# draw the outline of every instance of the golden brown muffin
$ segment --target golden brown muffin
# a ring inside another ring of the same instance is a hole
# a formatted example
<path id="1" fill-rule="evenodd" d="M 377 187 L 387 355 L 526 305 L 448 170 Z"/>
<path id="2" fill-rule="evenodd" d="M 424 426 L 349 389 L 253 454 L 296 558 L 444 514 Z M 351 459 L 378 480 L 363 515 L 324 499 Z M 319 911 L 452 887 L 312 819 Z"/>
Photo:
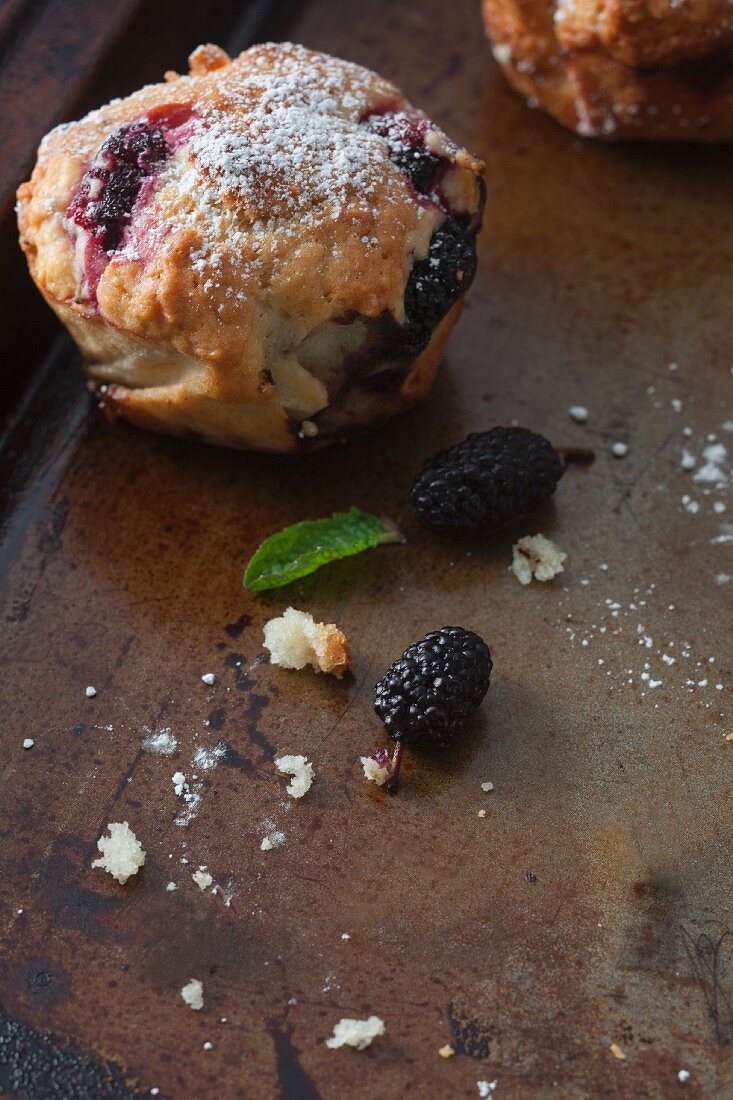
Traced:
<path id="1" fill-rule="evenodd" d="M 200 46 L 190 58 L 191 75 L 175 75 L 51 132 L 42 142 L 32 178 L 19 189 L 19 226 L 32 278 L 78 343 L 100 398 L 111 411 L 145 427 L 239 447 L 294 452 L 399 412 L 428 392 L 475 269 L 475 243 L 483 202 L 482 166 L 407 102 L 395 86 L 364 68 L 290 44 L 266 44 L 249 49 L 232 61 L 218 46 Z"/>
<path id="2" fill-rule="evenodd" d="M 560 123 L 584 136 L 627 139 L 721 142 L 733 140 L 733 0 L 483 0 L 484 19 L 497 59 L 511 84 L 535 106 L 541 106 Z"/>

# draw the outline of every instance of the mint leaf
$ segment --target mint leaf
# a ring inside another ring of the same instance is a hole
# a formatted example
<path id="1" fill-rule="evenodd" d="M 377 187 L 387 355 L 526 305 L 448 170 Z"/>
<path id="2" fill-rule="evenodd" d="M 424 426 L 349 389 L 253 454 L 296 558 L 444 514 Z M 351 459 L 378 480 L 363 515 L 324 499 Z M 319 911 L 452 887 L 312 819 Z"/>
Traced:
<path id="1" fill-rule="evenodd" d="M 397 528 L 386 521 L 353 507 L 346 513 L 336 513 L 329 518 L 297 523 L 268 538 L 258 549 L 249 562 L 244 577 L 244 586 L 257 591 L 283 586 L 318 569 L 329 562 L 353 555 L 383 543 L 402 541 Z"/>

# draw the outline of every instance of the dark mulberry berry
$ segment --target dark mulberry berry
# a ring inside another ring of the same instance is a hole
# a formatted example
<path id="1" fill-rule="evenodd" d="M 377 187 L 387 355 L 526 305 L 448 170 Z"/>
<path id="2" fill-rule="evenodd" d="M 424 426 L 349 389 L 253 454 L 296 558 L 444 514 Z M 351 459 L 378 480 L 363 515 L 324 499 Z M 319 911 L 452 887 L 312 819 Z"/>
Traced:
<path id="1" fill-rule="evenodd" d="M 427 197 L 433 191 L 447 163 L 446 159 L 431 152 L 426 148 L 425 139 L 428 127 L 428 120 L 422 115 L 403 112 L 370 115 L 366 120 L 367 127 L 374 133 L 385 139 L 388 147 L 390 158 L 409 180 L 418 195 Z"/>
<path id="2" fill-rule="evenodd" d="M 375 687 L 375 710 L 384 723 L 387 733 L 398 744 L 392 764 L 391 790 L 396 788 L 402 746 L 406 744 L 418 748 L 444 748 L 453 742 L 472 713 L 478 708 L 489 687 L 492 663 L 488 647 L 478 635 L 459 627 L 443 627 L 409 646 L 400 659 L 392 664 Z"/>
<path id="3" fill-rule="evenodd" d="M 118 246 L 143 182 L 171 152 L 162 129 L 142 121 L 120 127 L 106 140 L 85 173 L 68 211 L 68 218 L 91 233 L 105 251 L 111 251 Z"/>
<path id="4" fill-rule="evenodd" d="M 414 355 L 427 345 L 433 332 L 454 304 L 470 287 L 476 271 L 475 231 L 461 217 L 449 217 L 436 232 L 431 240 L 428 257 L 414 264 L 405 291 L 405 319 L 404 332 L 409 349 Z"/>
<path id="5" fill-rule="evenodd" d="M 529 513 L 552 494 L 563 472 L 563 464 L 559 454 L 544 437 L 520 427 L 497 427 L 487 432 L 470 434 L 465 441 L 440 453 L 428 462 L 415 480 L 411 493 L 411 500 L 423 525 L 430 529 L 469 535 L 487 533 L 514 519 Z"/>
<path id="6" fill-rule="evenodd" d="M 413 265 L 405 292 L 405 322 L 402 329 L 403 351 L 410 356 L 418 355 L 427 345 L 435 329 L 458 299 L 469 289 L 476 271 L 476 254 L 475 239 L 480 225 L 485 196 L 484 181 L 479 180 L 480 195 L 479 208 L 474 217 L 453 213 L 448 199 L 441 191 L 441 180 L 451 164 L 450 158 L 433 153 L 425 144 L 430 124 L 426 117 L 415 111 L 389 111 L 369 115 L 361 121 L 369 130 L 384 139 L 391 160 L 407 178 L 418 200 L 435 205 L 446 212 L 446 220 L 433 236 L 427 257 Z"/>

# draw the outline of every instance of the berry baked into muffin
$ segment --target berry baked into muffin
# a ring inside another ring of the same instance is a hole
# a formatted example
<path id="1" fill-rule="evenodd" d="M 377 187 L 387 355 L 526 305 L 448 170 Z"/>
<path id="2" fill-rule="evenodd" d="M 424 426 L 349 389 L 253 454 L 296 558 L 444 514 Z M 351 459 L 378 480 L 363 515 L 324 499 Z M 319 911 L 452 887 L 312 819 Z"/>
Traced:
<path id="1" fill-rule="evenodd" d="M 190 76 L 167 75 L 165 83 L 144 88 L 46 136 L 33 175 L 19 190 L 19 226 L 32 277 L 80 347 L 93 385 L 108 410 L 144 427 L 233 446 L 291 453 L 329 440 L 405 409 L 428 392 L 476 267 L 475 241 L 483 205 L 482 165 L 409 104 L 395 86 L 364 68 L 290 44 L 256 45 L 232 60 L 217 46 L 201 46 L 190 57 Z"/>
<path id="2" fill-rule="evenodd" d="M 486 28 L 494 47 L 494 54 L 514 88 L 570 129 L 584 136 L 602 136 L 607 138 L 714 142 L 733 140 L 733 0 L 482 0 Z"/>

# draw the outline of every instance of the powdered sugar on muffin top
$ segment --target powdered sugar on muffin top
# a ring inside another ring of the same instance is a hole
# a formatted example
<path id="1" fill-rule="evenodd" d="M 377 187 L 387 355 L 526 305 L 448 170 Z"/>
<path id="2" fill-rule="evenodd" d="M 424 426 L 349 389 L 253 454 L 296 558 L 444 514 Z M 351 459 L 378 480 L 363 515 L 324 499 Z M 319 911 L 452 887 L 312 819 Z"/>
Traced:
<path id="1" fill-rule="evenodd" d="M 354 285 L 371 288 L 367 293 L 400 315 L 399 274 L 406 278 L 411 261 L 425 258 L 433 234 L 450 211 L 476 210 L 476 174 L 482 166 L 454 144 L 421 113 L 412 108 L 393 84 L 363 67 L 289 43 L 255 45 L 233 61 L 218 47 L 199 47 L 191 57 L 191 76 L 169 75 L 167 83 L 147 87 L 124 101 L 115 101 L 76 124 L 59 128 L 43 144 L 42 157 L 53 157 L 58 142 L 87 167 L 62 217 L 66 231 L 76 242 L 75 299 L 96 311 L 98 286 L 110 261 L 156 267 L 156 257 L 174 254 L 180 242 L 194 276 L 189 292 L 206 295 L 205 311 L 222 316 L 231 312 L 222 298 L 249 298 L 252 288 L 232 285 L 244 278 L 287 281 L 322 250 L 324 272 L 341 264 L 353 275 Z M 99 203 L 96 160 L 124 134 L 160 130 L 164 121 L 168 155 L 159 159 L 154 172 L 141 169 L 139 186 L 133 189 L 121 175 L 129 167 L 111 163 Z M 121 210 L 113 209 L 115 233 L 103 234 L 93 221 L 98 206 L 117 190 L 126 198 Z M 441 194 L 416 184 L 434 163 Z M 380 290 L 388 264 L 392 265 L 390 295 Z M 101 313 L 107 317 L 112 304 L 102 287 Z M 180 140 L 169 123 L 181 115 Z M 136 320 L 127 317 L 121 327 L 137 329 Z M 298 256 L 302 249 L 308 255 L 301 266 Z M 243 317 L 231 319 L 242 330 Z M 342 312 L 355 308 L 345 300 Z M 405 262 L 394 264 L 402 250 Z"/>
<path id="2" fill-rule="evenodd" d="M 360 67 L 325 55 L 315 55 L 302 47 L 285 43 L 274 55 L 264 46 L 262 55 L 250 54 L 246 69 L 235 63 L 212 82 L 213 100 L 203 106 L 202 118 L 190 144 L 198 166 L 208 172 L 218 187 L 247 205 L 255 216 L 267 220 L 307 213 L 311 218 L 339 219 L 348 204 L 375 193 L 377 173 L 382 179 L 390 170 L 385 141 L 359 123 L 375 98 L 373 74 Z M 394 189 L 403 197 L 404 183 L 394 171 Z"/>

